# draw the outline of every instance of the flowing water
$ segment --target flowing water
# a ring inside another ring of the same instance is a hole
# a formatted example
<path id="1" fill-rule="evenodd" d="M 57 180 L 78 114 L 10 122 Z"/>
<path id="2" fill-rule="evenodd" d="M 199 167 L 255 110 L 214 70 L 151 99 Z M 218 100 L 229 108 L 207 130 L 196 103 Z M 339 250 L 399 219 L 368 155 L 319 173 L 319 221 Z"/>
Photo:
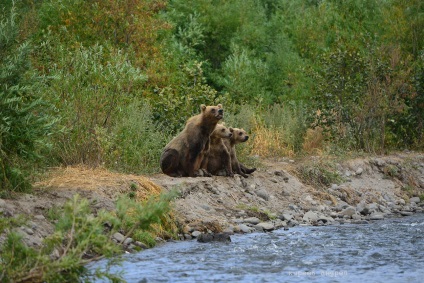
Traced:
<path id="1" fill-rule="evenodd" d="M 135 254 L 126 255 L 121 266 L 115 266 L 111 269 L 114 273 L 123 272 L 123 278 L 129 282 L 424 282 L 424 214 L 419 214 L 409 217 L 385 220 L 368 224 L 343 225 L 319 227 L 295 227 L 288 230 L 279 230 L 268 233 L 256 233 L 244 235 L 232 235 L 232 243 L 199 243 L 193 240 L 167 244 Z M 100 262 L 89 268 L 101 267 L 104 262 Z"/>

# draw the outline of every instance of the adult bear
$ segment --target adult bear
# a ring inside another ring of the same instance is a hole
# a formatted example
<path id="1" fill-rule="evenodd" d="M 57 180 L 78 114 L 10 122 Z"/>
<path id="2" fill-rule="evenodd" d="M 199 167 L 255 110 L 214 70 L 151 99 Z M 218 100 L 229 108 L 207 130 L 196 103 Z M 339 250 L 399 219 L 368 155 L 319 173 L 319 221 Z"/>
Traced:
<path id="1" fill-rule="evenodd" d="M 217 124 L 223 117 L 223 111 L 221 103 L 216 106 L 207 106 L 203 104 L 201 106 L 201 113 L 188 119 L 182 132 L 181 132 L 166 145 L 160 159 L 160 165 L 163 173 L 173 177 L 194 177 L 199 176 L 199 171 L 205 154 L 209 149 L 210 136 Z"/>

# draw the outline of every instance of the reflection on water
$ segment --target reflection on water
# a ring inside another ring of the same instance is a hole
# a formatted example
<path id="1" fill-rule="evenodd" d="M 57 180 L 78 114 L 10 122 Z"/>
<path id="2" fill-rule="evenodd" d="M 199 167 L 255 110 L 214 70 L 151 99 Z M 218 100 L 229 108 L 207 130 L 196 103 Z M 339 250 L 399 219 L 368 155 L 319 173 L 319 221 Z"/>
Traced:
<path id="1" fill-rule="evenodd" d="M 124 272 L 123 278 L 129 282 L 362 282 L 424 282 L 424 214 L 404 218 L 387 220 L 363 225 L 344 225 L 320 227 L 294 227 L 287 231 L 280 230 L 269 233 L 256 233 L 245 235 L 233 235 L 231 243 L 211 243 L 203 244 L 192 241 L 171 243 L 135 254 L 125 255 L 123 265 L 113 267 L 113 272 Z M 102 267 L 101 262 L 89 268 Z"/>

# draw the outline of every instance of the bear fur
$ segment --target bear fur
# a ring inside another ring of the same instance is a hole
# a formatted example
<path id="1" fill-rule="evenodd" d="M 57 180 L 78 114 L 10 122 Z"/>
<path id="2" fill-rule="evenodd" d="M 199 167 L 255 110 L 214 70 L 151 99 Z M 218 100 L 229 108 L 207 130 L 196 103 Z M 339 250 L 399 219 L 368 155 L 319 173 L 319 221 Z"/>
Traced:
<path id="1" fill-rule="evenodd" d="M 230 128 L 233 134 L 231 138 L 228 140 L 223 140 L 224 143 L 228 150 L 229 150 L 231 159 L 232 169 L 233 172 L 243 176 L 243 177 L 247 178 L 249 176 L 246 174 L 250 174 L 257 170 L 255 169 L 257 168 L 248 168 L 238 161 L 236 154 L 235 145 L 245 142 L 249 139 L 249 137 L 244 129 L 234 128 Z"/>
<path id="2" fill-rule="evenodd" d="M 217 124 L 223 117 L 223 111 L 221 103 L 216 106 L 207 106 L 203 104 L 201 106 L 201 113 L 188 119 L 183 130 L 165 146 L 160 159 L 160 165 L 163 173 L 173 177 L 196 177 L 203 173 L 200 169 L 205 154 L 209 149 L 209 139 Z"/>
<path id="3" fill-rule="evenodd" d="M 232 136 L 232 129 L 227 128 L 224 124 L 217 124 L 215 129 L 210 137 L 210 148 L 208 153 L 203 162 L 202 168 L 206 169 L 210 174 L 215 175 L 234 176 L 232 169 L 230 152 L 228 148 L 225 146 L 224 141 L 225 139 L 229 140 Z"/>

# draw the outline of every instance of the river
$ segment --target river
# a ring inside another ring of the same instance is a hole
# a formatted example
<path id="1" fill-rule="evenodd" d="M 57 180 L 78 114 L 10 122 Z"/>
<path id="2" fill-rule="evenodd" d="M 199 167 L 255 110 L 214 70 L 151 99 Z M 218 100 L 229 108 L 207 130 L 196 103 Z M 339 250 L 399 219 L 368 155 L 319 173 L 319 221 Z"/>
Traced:
<path id="1" fill-rule="evenodd" d="M 277 230 L 270 233 L 256 233 L 241 235 L 232 235 L 232 243 L 199 243 L 194 240 L 170 243 L 134 254 L 125 255 L 122 265 L 112 267 L 112 273 L 123 272 L 123 278 L 128 282 L 330 282 L 424 282 L 424 214 L 417 214 L 409 217 L 389 219 L 366 224 L 347 224 L 334 226 L 308 227 L 294 227 L 289 230 Z M 97 262 L 91 269 L 101 267 L 105 262 Z M 95 282 L 108 282 L 100 280 Z"/>

